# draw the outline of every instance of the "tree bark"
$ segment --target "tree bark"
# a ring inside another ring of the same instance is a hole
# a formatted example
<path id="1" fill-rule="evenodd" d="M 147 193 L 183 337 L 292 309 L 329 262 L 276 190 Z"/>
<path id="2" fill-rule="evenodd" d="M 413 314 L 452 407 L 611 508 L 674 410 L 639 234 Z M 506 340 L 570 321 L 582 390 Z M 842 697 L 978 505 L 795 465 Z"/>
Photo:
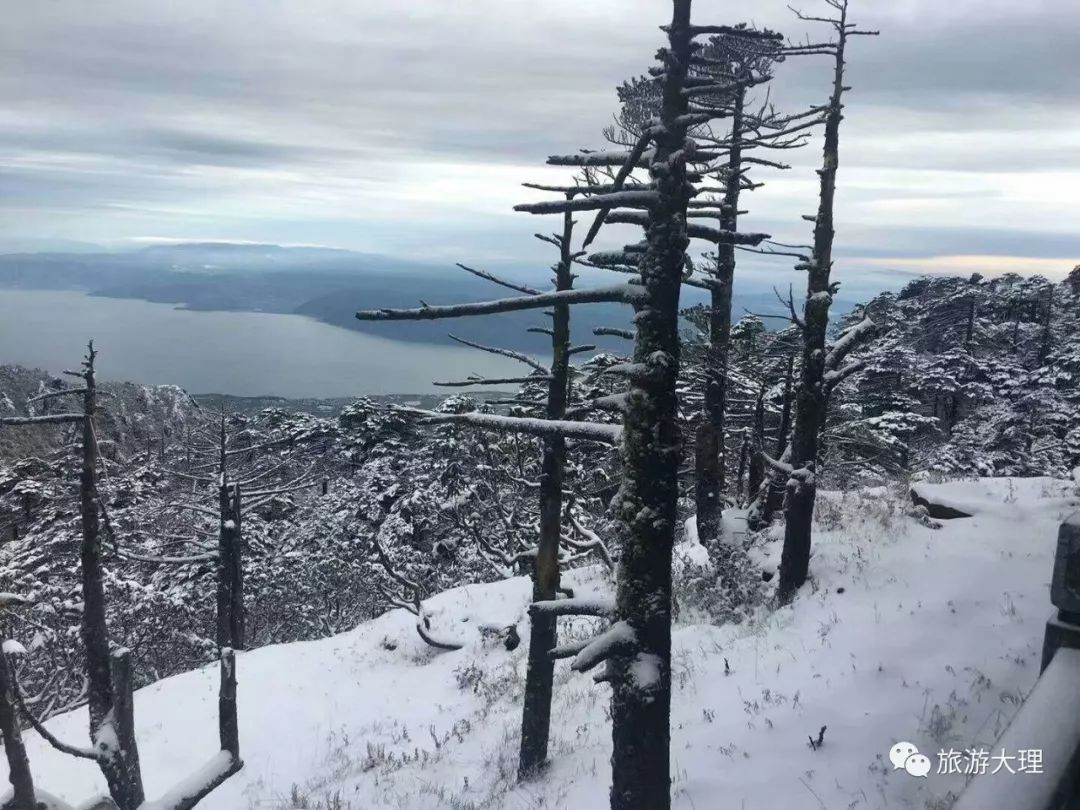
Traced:
<path id="1" fill-rule="evenodd" d="M 235 652 L 230 648 L 226 647 L 221 652 L 219 702 L 219 733 L 221 749 L 230 753 L 235 759 L 239 761 L 239 736 L 236 689 L 237 683 L 235 665 Z"/>
<path id="2" fill-rule="evenodd" d="M 724 489 L 724 466 L 726 402 L 733 286 L 736 258 L 735 244 L 731 242 L 717 243 L 716 284 L 711 288 L 709 345 L 706 355 L 704 386 L 704 412 L 695 437 L 695 492 L 696 518 L 699 539 L 705 543 L 714 542 L 719 534 L 722 511 L 721 495 Z M 736 95 L 732 116 L 730 148 L 720 221 L 720 231 L 736 232 L 738 224 L 738 205 L 741 186 L 742 151 L 741 142 L 745 88 L 741 88 Z"/>
<path id="3" fill-rule="evenodd" d="M 786 372 L 781 417 L 777 433 L 774 458 L 781 460 L 787 450 L 792 416 L 792 391 L 794 379 L 794 365 L 795 353 L 789 356 Z M 770 524 L 774 516 L 783 506 L 786 482 L 773 475 L 768 477 L 766 484 L 766 490 L 762 495 L 762 506 L 758 520 L 763 525 Z"/>
<path id="4" fill-rule="evenodd" d="M 219 488 L 219 549 L 217 569 L 217 644 L 219 648 L 243 649 L 243 623 L 242 562 L 240 518 L 240 485 L 229 483 L 227 475 L 223 474 Z"/>
<path id="5" fill-rule="evenodd" d="M 748 478 L 748 499 L 752 501 L 758 498 L 761 493 L 761 488 L 766 479 L 765 474 L 764 461 L 759 453 L 751 454 Z M 764 389 L 762 388 L 756 400 L 753 421 L 754 446 L 759 447 L 763 446 L 764 438 Z"/>
<path id="6" fill-rule="evenodd" d="M 106 615 L 99 517 L 99 499 L 96 482 L 97 450 L 94 420 L 97 411 L 95 369 L 96 352 L 91 343 L 84 365 L 85 390 L 83 394 L 84 409 L 80 485 L 80 505 L 82 536 L 80 555 L 84 606 L 80 631 L 86 654 L 87 691 L 91 741 L 97 749 L 109 736 L 105 728 L 110 725 L 122 748 L 99 762 L 113 799 L 121 810 L 135 810 L 144 800 L 134 737 L 125 741 L 118 736 L 120 732 L 115 714 L 116 700 L 112 676 Z"/>
<path id="7" fill-rule="evenodd" d="M 816 495 L 815 467 L 818 454 L 819 436 L 825 413 L 825 348 L 832 291 L 830 280 L 834 234 L 833 213 L 839 153 L 839 129 L 842 118 L 844 55 L 848 28 L 845 3 L 841 9 L 834 66 L 833 87 L 826 116 L 822 167 L 819 171 L 820 182 L 819 205 L 815 221 L 812 258 L 807 267 L 808 280 L 802 327 L 803 341 L 801 375 L 795 401 L 794 430 L 791 443 L 791 466 L 806 473 L 790 477 L 787 485 L 785 537 L 779 572 L 778 599 L 788 603 L 807 578 L 812 534 L 812 519 Z"/>
<path id="8" fill-rule="evenodd" d="M 0 733 L 9 769 L 8 779 L 12 787 L 13 795 L 9 803 L 5 804 L 3 810 L 36 810 L 36 800 L 34 786 L 28 758 L 21 734 L 19 719 L 17 713 L 14 680 L 10 671 L 8 657 L 0 652 Z"/>
<path id="9" fill-rule="evenodd" d="M 136 794 L 141 795 L 143 792 L 140 761 L 136 741 L 134 717 L 132 668 L 130 650 L 122 649 L 113 653 L 111 659 L 111 672 L 114 688 L 114 713 L 117 736 L 121 744 L 123 766 L 128 783 L 136 788 Z"/>
<path id="10" fill-rule="evenodd" d="M 557 644 L 557 617 L 544 612 L 534 612 L 531 616 L 531 628 L 522 720 L 522 730 L 518 775 L 521 780 L 534 775 L 547 761 L 554 668 L 554 660 L 549 653 Z M 540 516 L 539 540 L 533 576 L 533 602 L 555 600 L 560 583 L 559 550 L 562 526 L 563 493 L 566 457 L 565 437 L 558 435 L 544 437 L 542 468 L 539 484 Z M 565 419 L 568 394 L 570 335 L 570 307 L 563 302 L 553 306 L 551 379 L 549 383 L 546 416 L 550 420 Z M 555 269 L 557 291 L 570 290 L 573 283 L 571 248 L 573 221 L 570 212 L 565 212 L 559 262 Z"/>
<path id="11" fill-rule="evenodd" d="M 665 810 L 670 807 L 670 740 L 671 562 L 676 522 L 681 439 L 676 410 L 676 385 L 680 356 L 678 325 L 679 295 L 688 239 L 685 218 L 689 191 L 685 163 L 686 130 L 679 118 L 688 111 L 684 89 L 691 52 L 690 0 L 673 0 L 673 19 L 668 31 L 669 47 L 660 54 L 665 63 L 662 104 L 650 169 L 660 200 L 650 213 L 646 231 L 647 246 L 639 267 L 645 296 L 635 317 L 637 329 L 633 358 L 649 372 L 632 378 L 627 400 L 623 439 L 624 479 L 615 514 L 624 548 L 619 563 L 615 619 L 633 630 L 636 654 L 615 656 L 607 663 L 613 689 L 612 702 L 613 736 L 611 810 Z"/>

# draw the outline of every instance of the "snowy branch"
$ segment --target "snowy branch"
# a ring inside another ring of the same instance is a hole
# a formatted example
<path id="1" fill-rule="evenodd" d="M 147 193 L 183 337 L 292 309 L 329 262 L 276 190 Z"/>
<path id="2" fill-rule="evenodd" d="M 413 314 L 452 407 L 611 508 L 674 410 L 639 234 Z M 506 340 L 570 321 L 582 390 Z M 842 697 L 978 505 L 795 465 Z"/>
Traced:
<path id="1" fill-rule="evenodd" d="M 397 412 L 406 413 L 422 417 L 429 423 L 450 422 L 466 424 L 480 428 L 504 432 L 541 436 L 561 436 L 569 438 L 615 443 L 621 439 L 622 430 L 620 426 L 605 424 L 559 420 L 513 417 L 479 413 L 447 414 L 400 406 L 392 409 Z"/>
<path id="2" fill-rule="evenodd" d="M 610 336 L 619 337 L 631 341 L 635 339 L 634 331 L 610 327 L 595 327 L 592 334 L 599 336 Z"/>
<path id="3" fill-rule="evenodd" d="M 614 599 L 602 597 L 577 597 L 569 599 L 560 599 L 539 601 L 532 603 L 529 607 L 530 615 L 541 614 L 552 616 L 588 616 L 611 617 L 615 611 Z"/>
<path id="4" fill-rule="evenodd" d="M 463 387 L 479 385 L 521 384 L 539 381 L 549 381 L 553 378 L 549 375 L 531 375 L 524 377 L 490 378 L 470 377 L 469 379 L 457 381 L 434 381 L 432 384 L 439 387 Z"/>
<path id="5" fill-rule="evenodd" d="M 659 192 L 651 190 L 624 190 L 595 196 L 543 202 L 519 204 L 513 207 L 515 211 L 537 214 L 563 213 L 569 211 L 602 210 L 617 207 L 652 208 L 660 199 Z"/>
<path id="6" fill-rule="evenodd" d="M 418 320 L 449 318 L 543 308 L 556 304 L 579 304 L 605 302 L 643 303 L 647 295 L 641 288 L 630 285 L 619 285 L 610 287 L 579 290 L 568 290 L 543 293 L 533 296 L 445 306 L 425 306 L 414 309 L 390 309 L 364 310 L 356 313 L 357 319 L 365 321 Z"/>
<path id="7" fill-rule="evenodd" d="M 837 340 L 829 350 L 826 356 L 825 367 L 828 371 L 837 371 L 844 357 L 857 347 L 861 342 L 873 336 L 877 330 L 877 325 L 867 316 L 861 321 L 846 330 Z"/>
<path id="8" fill-rule="evenodd" d="M 84 414 L 72 413 L 62 413 L 49 415 L 21 417 L 6 417 L 0 418 L 0 425 L 13 425 L 55 424 L 74 423 L 81 422 L 86 418 Z"/>
<path id="9" fill-rule="evenodd" d="M 183 564 L 212 561 L 219 559 L 219 553 L 215 551 L 184 557 L 160 556 L 146 555 L 125 551 L 117 548 L 115 551 L 117 555 L 124 558 L 143 562 L 161 564 Z"/>
<path id="10" fill-rule="evenodd" d="M 456 266 L 469 273 L 504 287 L 529 295 L 539 295 L 540 291 L 525 285 L 505 280 L 486 271 L 475 269 L 458 262 Z"/>
<path id="11" fill-rule="evenodd" d="M 616 657 L 625 655 L 638 647 L 638 642 L 636 634 L 632 627 L 624 621 L 618 621 L 613 624 L 605 631 L 596 637 L 578 652 L 571 664 L 571 669 L 580 672 L 586 672 L 607 660 Z"/>
<path id="12" fill-rule="evenodd" d="M 729 244 L 756 245 L 769 238 L 769 234 L 753 233 L 743 233 L 718 229 L 694 223 L 686 223 L 686 229 L 687 235 L 692 238 L 705 239 L 716 244 Z M 646 227 L 649 223 L 648 214 L 618 211 L 608 215 L 608 221 L 613 223 L 632 224 Z"/>
<path id="13" fill-rule="evenodd" d="M 214 790 L 243 767 L 242 761 L 229 752 L 221 749 L 204 766 L 178 783 L 163 796 L 155 800 L 143 802 L 137 810 L 190 810 Z"/>
<path id="14" fill-rule="evenodd" d="M 456 336 L 452 334 L 447 334 L 450 339 L 460 344 L 486 352 L 510 358 L 526 364 L 542 374 L 549 374 L 550 372 L 548 368 L 524 354 L 523 353 L 500 347 L 489 346 L 473 342 Z"/>

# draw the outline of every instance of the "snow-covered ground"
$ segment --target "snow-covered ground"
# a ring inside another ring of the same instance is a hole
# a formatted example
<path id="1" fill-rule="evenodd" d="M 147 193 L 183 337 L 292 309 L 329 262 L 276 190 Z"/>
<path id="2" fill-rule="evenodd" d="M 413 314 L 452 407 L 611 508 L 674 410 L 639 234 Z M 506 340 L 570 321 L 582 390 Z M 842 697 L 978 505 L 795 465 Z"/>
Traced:
<path id="1" fill-rule="evenodd" d="M 822 497 L 811 579 L 792 607 L 767 611 L 740 625 L 681 624 L 675 633 L 672 761 L 674 807 L 690 810 L 709 808 L 941 808 L 962 787 L 965 776 L 936 774 L 939 749 L 989 748 L 1037 678 L 1044 622 L 1051 611 L 1048 590 L 1058 523 L 1079 505 L 1075 483 L 1042 478 L 978 480 L 945 485 L 946 493 L 974 508 L 975 515 L 933 530 L 906 516 L 903 500 L 882 490 Z M 199 806 L 212 810 L 255 808 L 599 808 L 607 805 L 609 750 L 608 689 L 558 663 L 551 770 L 535 785 L 514 786 L 525 642 L 512 653 L 475 631 L 479 623 L 517 623 L 524 637 L 528 582 L 521 578 L 495 584 L 457 588 L 428 601 L 439 634 L 472 639 L 461 651 L 436 653 L 417 638 L 412 617 L 398 610 L 333 639 L 260 649 L 238 656 L 241 744 L 245 767 Z M 147 791 L 152 797 L 204 763 L 216 747 L 217 672 L 212 668 L 170 678 L 136 693 L 136 720 Z M 53 753 L 33 734 L 27 737 L 33 770 L 41 786 L 76 804 L 104 788 L 94 766 Z M 889 764 L 888 749 L 899 740 L 911 741 L 934 762 L 928 778 L 917 778 Z M 49 727 L 66 740 L 85 741 L 85 711 L 53 719 Z M 583 590 L 607 588 L 600 573 L 592 569 L 569 577 Z M 813 750 L 807 741 L 827 725 L 823 746 Z"/>

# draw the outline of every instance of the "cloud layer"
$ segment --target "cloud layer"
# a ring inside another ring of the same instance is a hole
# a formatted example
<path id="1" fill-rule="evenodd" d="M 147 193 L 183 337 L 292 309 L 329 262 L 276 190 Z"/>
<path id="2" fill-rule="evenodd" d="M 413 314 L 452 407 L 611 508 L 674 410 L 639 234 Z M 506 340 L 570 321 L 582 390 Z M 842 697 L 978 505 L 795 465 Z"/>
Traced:
<path id="1" fill-rule="evenodd" d="M 400 3 L 391 0 L 231 3 L 224 0 L 111 0 L 107 3 L 52 0 L 8 7 L 0 41 L 0 243 L 39 237 L 115 244 L 150 237 L 316 243 L 442 261 L 461 259 L 522 266 L 551 259 L 531 234 L 548 224 L 509 209 L 530 195 L 517 184 L 560 176 L 542 165 L 546 154 L 601 144 L 599 134 L 615 107 L 614 86 L 649 67 L 669 5 L 658 0 L 483 0 Z M 852 15 L 882 36 L 854 42 L 848 65 L 851 85 L 842 147 L 838 223 L 842 275 L 873 265 L 955 270 L 958 256 L 989 255 L 1017 269 L 1062 274 L 1080 260 L 1080 242 L 1069 235 L 1080 216 L 1080 52 L 1074 45 L 1080 10 L 1073 1 L 951 0 L 852 0 Z M 809 236 L 799 215 L 813 210 L 819 143 L 793 156 L 794 170 L 775 177 L 749 201 L 748 225 L 796 242 Z M 808 31 L 778 2 L 699 2 L 695 14 L 700 21 L 733 22 L 746 18 L 801 39 Z M 795 109 L 827 94 L 826 64 L 819 58 L 791 60 L 780 68 L 772 93 L 779 105 Z"/>

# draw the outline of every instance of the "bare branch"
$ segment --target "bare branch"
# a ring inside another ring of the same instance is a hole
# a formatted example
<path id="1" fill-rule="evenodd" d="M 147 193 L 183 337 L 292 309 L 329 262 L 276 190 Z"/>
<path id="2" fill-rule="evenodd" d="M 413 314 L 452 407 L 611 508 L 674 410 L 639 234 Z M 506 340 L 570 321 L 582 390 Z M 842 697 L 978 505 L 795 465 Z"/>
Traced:
<path id="1" fill-rule="evenodd" d="M 541 292 L 526 285 L 508 281 L 500 278 L 486 271 L 472 268 L 461 263 L 456 263 L 456 266 L 467 272 L 501 286 L 529 295 L 537 295 Z"/>
<path id="2" fill-rule="evenodd" d="M 449 318 L 543 308 L 555 304 L 577 304 L 607 302 L 638 303 L 646 300 L 644 291 L 632 285 L 619 285 L 611 287 L 577 290 L 569 290 L 544 293 L 529 297 L 505 299 L 484 302 L 433 307 L 425 306 L 418 309 L 383 309 L 356 312 L 357 319 L 365 321 L 417 320 Z"/>
<path id="3" fill-rule="evenodd" d="M 542 374 L 549 374 L 550 372 L 548 368 L 524 354 L 516 351 L 499 347 L 488 346 L 470 341 L 456 336 L 452 334 L 447 334 L 450 339 L 460 344 L 486 352 L 510 358 L 526 364 Z"/>

